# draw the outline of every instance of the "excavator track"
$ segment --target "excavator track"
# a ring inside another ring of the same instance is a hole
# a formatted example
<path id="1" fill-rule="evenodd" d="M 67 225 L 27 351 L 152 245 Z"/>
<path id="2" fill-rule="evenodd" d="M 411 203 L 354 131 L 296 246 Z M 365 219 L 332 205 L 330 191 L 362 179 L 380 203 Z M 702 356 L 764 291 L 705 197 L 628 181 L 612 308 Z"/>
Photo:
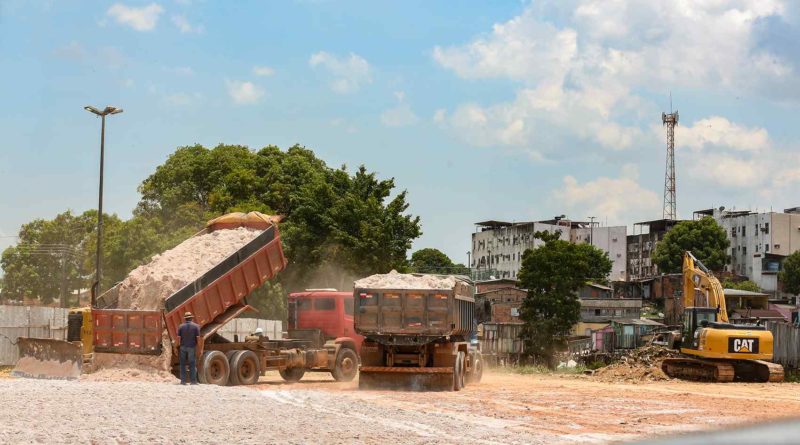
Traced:
<path id="1" fill-rule="evenodd" d="M 761 360 L 743 360 L 734 362 L 735 368 L 735 377 L 737 381 L 754 382 L 782 382 L 784 379 L 784 371 L 781 365 Z"/>
<path id="2" fill-rule="evenodd" d="M 687 380 L 702 381 L 709 381 L 722 383 L 734 381 L 735 371 L 734 367 L 731 363 L 687 358 L 668 358 L 663 360 L 662 365 L 662 369 L 666 375 L 672 378 L 678 378 Z"/>
<path id="3" fill-rule="evenodd" d="M 669 377 L 689 380 L 718 382 L 722 383 L 735 381 L 748 382 L 782 382 L 784 378 L 784 371 L 781 365 L 760 360 L 745 360 L 727 361 L 705 360 L 690 358 L 667 358 L 662 363 L 662 369 Z"/>

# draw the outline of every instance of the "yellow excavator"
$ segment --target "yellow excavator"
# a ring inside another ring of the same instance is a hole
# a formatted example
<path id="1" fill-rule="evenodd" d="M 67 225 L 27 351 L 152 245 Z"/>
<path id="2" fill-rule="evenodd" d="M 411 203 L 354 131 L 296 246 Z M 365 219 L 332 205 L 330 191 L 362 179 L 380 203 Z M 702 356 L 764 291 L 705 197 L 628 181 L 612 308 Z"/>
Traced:
<path id="1" fill-rule="evenodd" d="M 729 322 L 723 289 L 718 279 L 688 250 L 683 257 L 683 300 L 684 314 L 680 350 L 684 356 L 664 359 L 661 369 L 670 377 L 684 379 L 723 382 L 739 381 L 762 382 L 780 382 L 785 378 L 782 365 L 769 362 L 773 356 L 773 337 L 771 332 L 761 325 L 737 325 Z"/>

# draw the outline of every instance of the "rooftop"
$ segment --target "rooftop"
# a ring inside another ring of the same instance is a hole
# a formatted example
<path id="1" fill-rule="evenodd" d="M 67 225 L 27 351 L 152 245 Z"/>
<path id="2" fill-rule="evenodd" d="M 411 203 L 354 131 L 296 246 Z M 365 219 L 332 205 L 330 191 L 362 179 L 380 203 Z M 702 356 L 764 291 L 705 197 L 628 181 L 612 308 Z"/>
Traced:
<path id="1" fill-rule="evenodd" d="M 769 295 L 764 293 L 735 289 L 723 289 L 724 295 L 727 297 L 737 296 L 742 297 L 768 297 Z"/>

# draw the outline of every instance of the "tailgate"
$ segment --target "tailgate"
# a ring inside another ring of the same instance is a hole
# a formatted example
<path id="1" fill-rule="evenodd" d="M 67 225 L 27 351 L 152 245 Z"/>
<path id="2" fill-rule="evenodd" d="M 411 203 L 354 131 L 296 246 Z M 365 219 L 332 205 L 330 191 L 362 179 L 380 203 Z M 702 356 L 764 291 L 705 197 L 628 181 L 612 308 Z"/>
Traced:
<path id="1" fill-rule="evenodd" d="M 114 310 L 116 309 L 100 310 L 92 310 L 94 323 L 94 348 L 96 352 L 144 354 L 160 354 L 162 347 L 163 320 L 161 311 Z"/>

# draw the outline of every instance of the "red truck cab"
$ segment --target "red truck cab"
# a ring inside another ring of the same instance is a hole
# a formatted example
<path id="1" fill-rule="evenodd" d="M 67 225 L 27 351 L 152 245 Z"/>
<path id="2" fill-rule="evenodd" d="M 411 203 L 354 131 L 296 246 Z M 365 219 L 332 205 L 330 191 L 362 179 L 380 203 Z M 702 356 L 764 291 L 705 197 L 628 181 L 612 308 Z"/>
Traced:
<path id="1" fill-rule="evenodd" d="M 309 330 L 319 330 L 323 338 L 319 340 L 325 341 L 348 338 L 353 340 L 356 353 L 360 354 L 360 350 L 364 337 L 356 333 L 354 329 L 354 319 L 353 314 L 354 310 L 353 293 L 338 291 L 334 289 L 307 289 L 309 290 L 289 294 L 288 303 L 288 328 L 290 337 L 294 337 L 293 333 Z"/>

